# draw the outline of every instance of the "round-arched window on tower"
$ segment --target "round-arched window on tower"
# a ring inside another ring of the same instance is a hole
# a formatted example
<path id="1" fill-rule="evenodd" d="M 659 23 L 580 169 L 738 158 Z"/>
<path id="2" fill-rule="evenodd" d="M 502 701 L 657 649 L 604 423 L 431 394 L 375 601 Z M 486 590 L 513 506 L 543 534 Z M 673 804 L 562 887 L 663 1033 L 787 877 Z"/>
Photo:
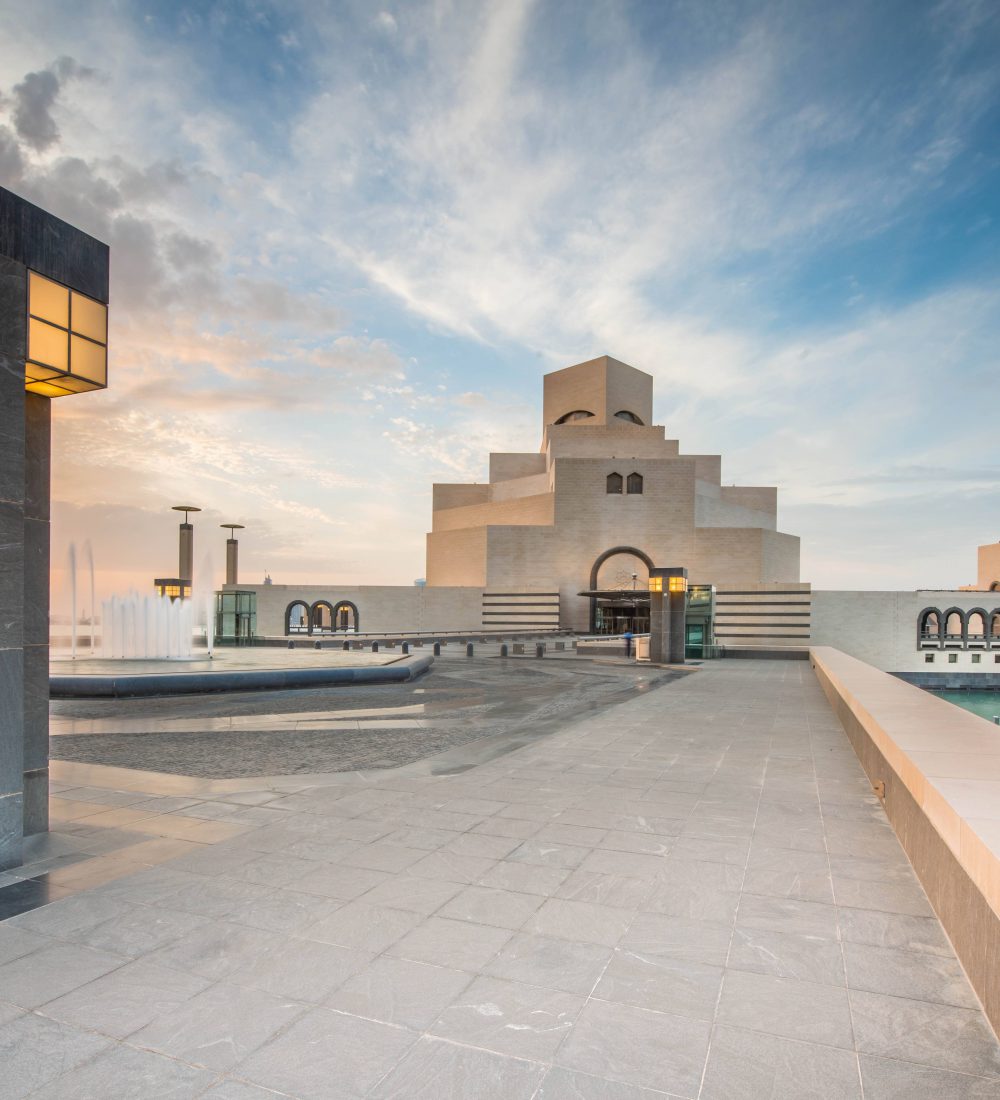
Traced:
<path id="1" fill-rule="evenodd" d="M 595 417 L 593 413 L 585 410 L 574 410 L 563 415 L 554 422 L 557 424 L 563 424 Z"/>
<path id="2" fill-rule="evenodd" d="M 635 414 L 628 410 L 621 410 L 615 413 L 615 418 L 626 422 L 641 426 L 644 426 L 642 420 Z"/>

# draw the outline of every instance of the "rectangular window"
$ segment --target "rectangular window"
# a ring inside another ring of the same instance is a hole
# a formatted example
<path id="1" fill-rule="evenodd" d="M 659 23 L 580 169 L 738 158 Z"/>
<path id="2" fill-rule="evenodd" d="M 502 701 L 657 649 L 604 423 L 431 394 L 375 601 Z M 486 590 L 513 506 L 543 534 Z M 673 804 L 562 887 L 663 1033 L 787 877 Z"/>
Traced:
<path id="1" fill-rule="evenodd" d="M 925 663 L 934 663 L 935 655 L 932 653 L 925 653 Z"/>
<path id="2" fill-rule="evenodd" d="M 50 397 L 105 388 L 107 384 L 107 306 L 78 292 L 33 272 L 29 272 L 28 293 L 28 348 L 25 369 L 25 389 Z"/>
<path id="3" fill-rule="evenodd" d="M 973 664 L 979 664 L 981 660 L 981 655 L 977 653 L 973 653 L 971 659 Z"/>
<path id="4" fill-rule="evenodd" d="M 956 653 L 949 653 L 948 656 L 948 664 L 956 664 L 958 656 Z"/>

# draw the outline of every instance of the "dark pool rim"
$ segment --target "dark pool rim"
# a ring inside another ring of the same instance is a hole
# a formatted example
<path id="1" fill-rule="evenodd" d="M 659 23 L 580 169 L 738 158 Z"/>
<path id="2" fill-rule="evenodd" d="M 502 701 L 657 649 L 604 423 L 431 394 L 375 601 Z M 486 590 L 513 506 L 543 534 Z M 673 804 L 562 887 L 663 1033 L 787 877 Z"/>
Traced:
<path id="1" fill-rule="evenodd" d="M 426 673 L 435 659 L 427 654 L 406 657 L 387 665 L 368 667 L 299 668 L 150 674 L 61 675 L 49 676 L 49 698 L 115 698 L 223 693 L 408 682 Z"/>

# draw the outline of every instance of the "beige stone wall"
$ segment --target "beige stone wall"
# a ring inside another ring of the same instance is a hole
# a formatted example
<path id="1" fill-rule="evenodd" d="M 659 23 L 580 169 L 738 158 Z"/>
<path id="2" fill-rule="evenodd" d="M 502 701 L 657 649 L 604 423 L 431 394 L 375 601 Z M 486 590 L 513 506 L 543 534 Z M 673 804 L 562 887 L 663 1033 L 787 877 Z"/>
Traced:
<path id="1" fill-rule="evenodd" d="M 541 473 L 495 483 L 490 485 L 490 500 L 496 502 L 539 495 L 545 493 L 552 493 L 552 480 L 548 471 Z"/>
<path id="2" fill-rule="evenodd" d="M 441 510 L 463 507 L 474 504 L 486 502 L 489 498 L 490 486 L 486 484 L 436 483 L 432 485 L 432 511 L 435 513 Z"/>
<path id="3" fill-rule="evenodd" d="M 690 559 L 689 576 L 692 583 L 710 583 L 719 586 L 749 585 L 764 582 L 797 582 L 799 578 L 799 541 L 797 537 L 778 532 L 749 528 L 699 528 L 695 531 L 697 548 Z"/>
<path id="4" fill-rule="evenodd" d="M 540 453 L 491 453 L 489 460 L 489 474 L 490 482 L 494 484 L 516 478 L 528 477 L 533 475 L 544 474 L 546 470 L 546 463 L 545 456 Z"/>
<path id="5" fill-rule="evenodd" d="M 773 518 L 777 515 L 777 487 L 747 486 L 720 486 L 720 497 L 727 502 L 751 510 L 761 512 Z"/>
<path id="6" fill-rule="evenodd" d="M 641 427 L 618 421 L 606 427 L 597 426 L 588 421 L 551 426 L 546 429 L 546 446 L 550 459 L 578 457 L 583 458 L 598 458 L 607 456 L 640 457 L 651 459 L 661 459 L 678 456 L 679 446 L 677 440 L 665 440 L 663 427 Z"/>
<path id="7" fill-rule="evenodd" d="M 947 651 L 933 650 L 934 662 L 925 661 L 925 652 L 917 648 L 917 622 L 920 611 L 933 606 L 944 612 L 953 606 L 968 611 L 982 607 L 988 613 L 1000 605 L 1000 594 L 932 590 L 913 592 L 875 591 L 813 591 L 812 640 L 814 645 L 832 646 L 879 669 L 896 672 L 951 673 L 1000 673 L 1000 665 L 995 660 L 1000 651 L 954 651 L 955 661 L 950 663 Z M 975 654 L 981 658 L 977 663 L 972 660 Z"/>
<path id="8" fill-rule="evenodd" d="M 490 525 L 551 525 L 554 517 L 554 496 L 550 492 L 538 495 L 452 508 L 433 512 L 434 531 L 450 531 L 465 528 L 480 528 Z"/>
<path id="9" fill-rule="evenodd" d="M 269 637 L 284 636 L 286 608 L 297 599 L 311 605 L 320 600 L 327 600 L 334 606 L 343 599 L 358 607 L 360 632 L 366 633 L 419 631 L 478 630 L 481 622 L 482 588 L 408 586 L 270 585 L 251 586 L 239 585 L 241 591 L 251 590 L 257 593 L 257 634 Z"/>
<path id="10" fill-rule="evenodd" d="M 579 410 L 588 411 L 594 414 L 594 419 L 586 423 L 598 425 L 611 424 L 617 411 L 626 410 L 633 412 L 646 425 L 652 424 L 652 377 L 608 356 L 604 356 L 546 375 L 543 384 L 543 422 L 547 427 L 567 413 Z"/>
<path id="11" fill-rule="evenodd" d="M 481 587 L 487 583 L 487 527 L 431 533 L 427 535 L 426 577 L 427 587 L 446 586 L 472 586 Z"/>
<path id="12" fill-rule="evenodd" d="M 980 590 L 988 591 L 995 585 L 1000 586 L 1000 543 L 994 543 L 978 547 L 978 574 L 977 585 Z"/>

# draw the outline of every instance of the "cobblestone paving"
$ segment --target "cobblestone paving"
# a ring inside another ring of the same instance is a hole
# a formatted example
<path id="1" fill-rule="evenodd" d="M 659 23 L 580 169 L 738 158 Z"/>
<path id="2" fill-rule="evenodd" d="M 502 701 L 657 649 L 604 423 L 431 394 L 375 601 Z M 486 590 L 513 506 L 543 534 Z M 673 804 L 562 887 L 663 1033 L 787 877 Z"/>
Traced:
<path id="1" fill-rule="evenodd" d="M 421 1100 L 792 1100 L 1000 1098 L 1000 1050 L 846 740 L 805 662 L 721 662 L 457 774 L 435 775 L 422 763 L 377 773 L 316 779 L 289 793 L 244 782 L 213 785 L 216 801 L 265 811 L 236 835 L 0 924 L 0 1031 L 5 1097 L 163 1097 Z"/>

